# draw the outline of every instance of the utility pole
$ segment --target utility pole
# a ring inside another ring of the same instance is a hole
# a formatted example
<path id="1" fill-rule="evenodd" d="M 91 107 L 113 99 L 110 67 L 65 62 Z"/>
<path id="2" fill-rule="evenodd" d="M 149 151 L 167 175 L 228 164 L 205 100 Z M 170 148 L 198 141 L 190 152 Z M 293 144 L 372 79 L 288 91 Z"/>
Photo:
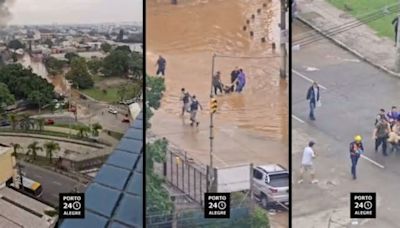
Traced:
<path id="1" fill-rule="evenodd" d="M 395 68 L 397 73 L 400 73 L 400 13 L 397 18 L 397 28 L 396 45 L 396 57 Z"/>
<path id="2" fill-rule="evenodd" d="M 208 173 L 208 180 L 209 178 L 208 185 L 208 192 L 212 192 L 213 186 L 214 177 L 213 162 L 213 145 L 214 135 L 213 122 L 214 112 L 213 112 L 210 107 L 210 137 L 209 135 L 210 142 L 210 146 L 209 157 L 210 161 Z M 212 81 L 214 73 L 214 68 L 216 55 L 214 54 L 213 53 L 212 62 L 211 82 L 210 97 L 210 102 L 213 98 L 213 85 Z"/>
<path id="3" fill-rule="evenodd" d="M 281 28 L 280 45 L 281 64 L 280 75 L 281 79 L 286 79 L 287 73 L 287 57 L 286 42 L 286 38 L 288 38 L 288 33 L 286 30 L 286 1 L 288 0 L 281 0 L 281 11 L 280 30 Z"/>

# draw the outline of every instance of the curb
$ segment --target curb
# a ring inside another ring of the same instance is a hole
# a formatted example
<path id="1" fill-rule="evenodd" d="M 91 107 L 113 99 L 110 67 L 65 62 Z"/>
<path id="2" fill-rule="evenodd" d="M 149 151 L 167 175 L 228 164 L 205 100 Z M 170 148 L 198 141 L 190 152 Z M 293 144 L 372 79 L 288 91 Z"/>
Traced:
<path id="1" fill-rule="evenodd" d="M 363 55 L 356 50 L 353 49 L 348 46 L 341 41 L 337 39 L 332 36 L 328 35 L 322 30 L 305 19 L 300 16 L 297 16 L 296 19 L 303 23 L 323 36 L 342 48 L 350 52 L 365 62 L 373 66 L 378 69 L 387 73 L 393 76 L 400 78 L 400 73 L 397 73 L 391 70 L 384 66 L 374 63 L 374 62 Z"/>
<path id="2" fill-rule="evenodd" d="M 50 140 L 62 142 L 75 144 L 83 146 L 85 146 L 98 149 L 102 149 L 106 147 L 108 146 L 103 144 L 98 144 L 82 141 L 76 141 L 59 137 L 55 136 L 42 135 L 38 134 L 37 135 L 33 134 L 25 133 L 20 133 L 4 132 L 0 132 L 0 136 L 15 137 L 33 138 L 45 140 Z"/>

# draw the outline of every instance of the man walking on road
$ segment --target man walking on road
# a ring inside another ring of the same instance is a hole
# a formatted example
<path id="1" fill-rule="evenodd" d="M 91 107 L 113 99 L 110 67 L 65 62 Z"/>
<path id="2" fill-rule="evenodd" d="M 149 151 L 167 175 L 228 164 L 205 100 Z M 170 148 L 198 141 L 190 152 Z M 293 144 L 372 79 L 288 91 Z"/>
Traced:
<path id="1" fill-rule="evenodd" d="M 315 179 L 315 170 L 313 164 L 313 159 L 315 159 L 316 155 L 312 147 L 313 147 L 315 143 L 312 141 L 311 140 L 308 144 L 307 148 L 306 146 L 303 153 L 302 162 L 300 173 L 300 178 L 298 182 L 299 184 L 303 183 L 303 178 L 304 172 L 308 171 L 309 170 L 310 171 L 311 179 L 311 183 L 316 184 L 314 183 L 318 183 L 318 180 Z"/>
<path id="2" fill-rule="evenodd" d="M 181 91 L 182 95 L 181 93 L 181 100 L 183 103 L 181 116 L 182 115 L 183 117 L 185 112 L 190 112 L 190 94 L 184 89 L 186 88 L 182 88 Z"/>
<path id="3" fill-rule="evenodd" d="M 191 101 L 192 99 L 192 102 L 190 106 L 190 116 L 191 124 L 189 125 L 193 126 L 195 122 L 197 127 L 199 125 L 199 121 L 196 120 L 196 118 L 197 112 L 200 107 L 201 111 L 203 109 L 202 107 L 196 98 L 196 97 L 197 96 L 193 95 Z"/>
<path id="4" fill-rule="evenodd" d="M 387 140 L 389 135 L 390 129 L 389 123 L 387 122 L 386 118 L 381 118 L 379 122 L 376 126 L 373 133 L 373 137 L 375 140 L 375 152 L 377 152 L 380 145 L 382 145 L 382 151 L 384 156 L 387 156 L 387 151 L 386 153 L 387 145 Z"/>
<path id="5" fill-rule="evenodd" d="M 320 90 L 318 84 L 315 82 L 313 82 L 313 85 L 308 89 L 307 96 L 307 100 L 309 101 L 309 105 L 310 109 L 309 116 L 310 120 L 316 120 L 315 117 L 314 110 L 316 107 L 317 102 L 321 101 L 320 100 Z"/>
<path id="6" fill-rule="evenodd" d="M 158 76 L 160 73 L 163 76 L 165 76 L 166 60 L 160 55 L 158 59 L 156 64 L 158 67 L 156 74 Z"/>
<path id="7" fill-rule="evenodd" d="M 354 141 L 350 143 L 350 149 L 351 167 L 351 173 L 354 181 L 357 178 L 356 173 L 356 168 L 360 155 L 364 152 L 364 148 L 362 142 L 362 138 L 360 135 L 356 135 L 358 136 L 355 136 Z"/>

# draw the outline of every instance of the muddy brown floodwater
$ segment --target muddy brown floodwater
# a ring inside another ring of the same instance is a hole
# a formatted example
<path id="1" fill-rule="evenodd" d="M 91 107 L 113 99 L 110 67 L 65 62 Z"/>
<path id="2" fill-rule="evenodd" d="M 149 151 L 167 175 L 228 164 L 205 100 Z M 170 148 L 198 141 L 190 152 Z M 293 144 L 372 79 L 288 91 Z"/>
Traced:
<path id="1" fill-rule="evenodd" d="M 36 60 L 35 60 L 30 56 L 26 53 L 20 60 L 19 58 L 19 63 L 26 67 L 31 67 L 33 72 L 34 73 L 45 79 L 49 82 L 54 85 L 55 89 L 56 92 L 60 93 L 67 94 L 69 90 L 69 86 L 64 76 L 63 75 L 59 75 L 51 76 L 49 75 L 45 66 L 41 61 L 40 59 Z"/>
<path id="2" fill-rule="evenodd" d="M 177 5 L 172 5 L 167 1 L 147 1 L 147 38 L 146 42 L 147 74 L 154 75 L 156 70 L 155 63 L 160 54 L 167 59 L 166 80 L 167 89 L 162 104 L 162 110 L 170 114 L 179 115 L 181 105 L 179 101 L 180 90 L 183 86 L 191 93 L 196 95 L 205 108 L 207 114 L 210 89 L 212 54 L 239 56 L 270 56 L 274 54 L 271 45 L 274 41 L 279 48 L 279 1 L 243 0 L 183 0 Z M 245 129 L 267 137 L 287 143 L 288 129 L 288 95 L 287 82 L 279 80 L 279 71 L 280 59 L 275 57 L 264 59 L 244 59 L 216 58 L 215 69 L 221 71 L 223 83 L 230 83 L 230 73 L 235 66 L 243 68 L 247 76 L 247 84 L 242 94 L 223 95 L 218 97 L 219 111 L 216 120 L 219 124 L 224 124 L 233 131 L 237 128 Z M 253 39 L 249 34 L 251 29 L 254 33 Z M 266 42 L 261 42 L 261 37 L 265 37 Z M 255 14 L 255 19 L 251 19 L 251 14 Z M 246 20 L 250 20 L 250 24 L 245 24 Z M 261 13 L 257 13 L 257 9 L 261 9 Z M 247 29 L 243 30 L 244 25 L 247 25 Z"/>

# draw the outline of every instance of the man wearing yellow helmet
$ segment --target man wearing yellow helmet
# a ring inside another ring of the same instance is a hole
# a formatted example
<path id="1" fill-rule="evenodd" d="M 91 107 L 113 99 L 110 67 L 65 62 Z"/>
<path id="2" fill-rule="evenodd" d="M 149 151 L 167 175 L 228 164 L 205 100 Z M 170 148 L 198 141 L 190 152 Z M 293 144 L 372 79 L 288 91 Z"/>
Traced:
<path id="1" fill-rule="evenodd" d="M 352 164 L 351 168 L 351 172 L 354 180 L 356 179 L 356 168 L 358 160 L 360 156 L 364 151 L 364 150 L 362 142 L 362 138 L 359 134 L 354 137 L 354 141 L 350 143 L 350 156 Z"/>

